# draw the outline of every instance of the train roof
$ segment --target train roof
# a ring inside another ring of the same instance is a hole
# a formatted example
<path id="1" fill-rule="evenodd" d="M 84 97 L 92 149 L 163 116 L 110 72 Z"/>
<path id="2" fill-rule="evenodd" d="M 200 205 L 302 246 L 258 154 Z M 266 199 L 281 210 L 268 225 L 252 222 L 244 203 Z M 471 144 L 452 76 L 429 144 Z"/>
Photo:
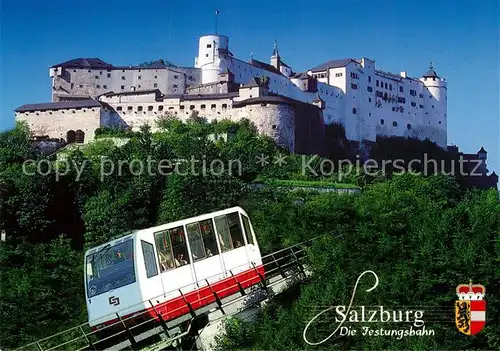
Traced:
<path id="1" fill-rule="evenodd" d="M 188 222 L 196 221 L 198 219 L 206 218 L 229 213 L 235 211 L 239 211 L 245 213 L 247 212 L 239 206 L 235 206 L 227 209 L 211 212 L 171 222 L 147 228 L 140 229 L 131 231 L 100 245 L 93 247 L 85 252 L 85 256 L 98 252 L 102 248 L 112 243 L 114 246 L 116 243 L 123 242 L 125 239 L 134 237 L 140 232 L 152 229 L 156 230 L 163 230 L 178 226 L 184 225 Z"/>

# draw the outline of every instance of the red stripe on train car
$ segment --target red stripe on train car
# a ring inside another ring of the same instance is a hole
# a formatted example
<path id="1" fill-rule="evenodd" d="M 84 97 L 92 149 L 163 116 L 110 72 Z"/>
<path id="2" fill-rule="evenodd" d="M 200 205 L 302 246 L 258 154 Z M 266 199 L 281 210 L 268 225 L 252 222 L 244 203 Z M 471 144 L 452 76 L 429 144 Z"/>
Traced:
<path id="1" fill-rule="evenodd" d="M 189 292 L 182 296 L 157 304 L 152 307 L 129 314 L 121 317 L 123 321 L 128 318 L 139 314 L 148 318 L 158 320 L 157 312 L 166 321 L 168 321 L 190 313 L 188 302 L 194 311 L 216 301 L 215 292 L 218 298 L 222 299 L 235 293 L 239 292 L 239 288 L 238 283 L 245 289 L 261 282 L 261 279 L 265 279 L 265 271 L 263 265 L 258 267 L 239 273 L 234 276 L 226 278 L 196 290 Z M 117 323 L 120 319 L 113 319 L 102 323 L 98 326 L 108 326 Z M 131 318 L 132 324 L 135 324 L 135 318 Z M 97 326 L 91 328 L 97 330 Z"/>

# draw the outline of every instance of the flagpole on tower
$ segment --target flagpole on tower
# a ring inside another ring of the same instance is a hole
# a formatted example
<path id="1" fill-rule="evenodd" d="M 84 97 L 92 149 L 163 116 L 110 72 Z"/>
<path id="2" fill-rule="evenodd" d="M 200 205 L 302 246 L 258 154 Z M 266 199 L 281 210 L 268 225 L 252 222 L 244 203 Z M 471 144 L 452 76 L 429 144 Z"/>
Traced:
<path id="1" fill-rule="evenodd" d="M 220 12 L 218 11 L 220 10 L 216 10 L 215 15 L 215 35 L 219 34 L 218 33 L 218 16 Z"/>

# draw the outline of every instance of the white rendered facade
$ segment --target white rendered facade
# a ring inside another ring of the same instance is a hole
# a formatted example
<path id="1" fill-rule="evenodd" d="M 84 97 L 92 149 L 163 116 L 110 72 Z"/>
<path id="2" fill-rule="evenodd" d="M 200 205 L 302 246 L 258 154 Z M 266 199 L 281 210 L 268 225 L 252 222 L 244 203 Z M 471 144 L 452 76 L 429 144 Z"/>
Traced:
<path id="1" fill-rule="evenodd" d="M 234 75 L 236 83 L 246 84 L 254 76 L 268 76 L 270 80 L 269 90 L 273 93 L 301 101 L 311 103 L 318 95 L 325 101 L 325 108 L 323 112 L 325 124 L 340 123 L 345 127 L 347 139 L 357 141 L 376 141 L 377 135 L 386 136 L 415 137 L 422 140 L 429 139 L 444 148 L 447 144 L 447 85 L 446 80 L 437 76 L 432 68 L 420 79 L 410 78 L 405 71 L 397 75 L 377 70 L 375 66 L 375 61 L 364 58 L 360 60 L 349 59 L 332 61 L 331 66 L 327 63 L 306 72 L 318 80 L 317 91 L 304 91 L 300 85 L 301 81 L 293 78 L 288 66 L 275 64 L 277 72 L 273 72 L 252 63 L 248 63 L 235 58 L 230 54 L 227 36 L 202 36 L 199 41 L 199 51 L 195 66 L 202 70 L 202 83 L 216 82 L 217 74 L 228 68 Z M 278 60 L 271 58 L 272 63 L 281 61 L 277 52 Z M 217 50 L 219 42 L 222 50 Z"/>
<path id="2" fill-rule="evenodd" d="M 103 103 L 100 125 L 116 125 L 118 120 L 135 129 L 145 123 L 153 124 L 155 118 L 169 112 L 186 119 L 194 110 L 210 120 L 226 118 L 230 119 L 249 118 L 258 124 L 266 124 L 263 128 L 266 134 L 276 134 L 275 128 L 280 129 L 290 147 L 294 145 L 290 138 L 296 131 L 284 129 L 294 124 L 285 122 L 295 114 L 283 106 L 279 107 L 278 117 L 272 119 L 283 122 L 277 128 L 275 122 L 265 123 L 275 111 L 276 105 L 249 106 L 240 103 L 262 95 L 279 95 L 314 107 L 319 103 L 324 124 L 340 123 L 344 126 L 347 139 L 353 141 L 376 141 L 378 136 L 393 136 L 429 139 L 445 149 L 447 142 L 447 92 L 446 81 L 438 76 L 432 68 L 420 78 L 411 78 L 404 72 L 393 74 L 376 69 L 375 61 L 366 58 L 333 60 L 301 73 L 294 73 L 292 68 L 285 64 L 279 55 L 276 43 L 269 64 L 253 59 L 247 62 L 234 58 L 229 49 L 229 37 L 221 35 L 208 35 L 200 38 L 194 67 L 181 68 L 156 64 L 150 67 L 133 67 L 113 66 L 98 59 L 75 59 L 52 67 L 49 72 L 53 80 L 53 101 L 71 101 L 81 99 L 97 99 Z M 17 112 L 17 117 L 28 121 L 39 130 L 48 130 L 47 135 L 53 135 L 57 122 L 54 116 L 37 121 L 44 112 L 31 108 Z M 262 87 L 248 87 L 248 83 L 257 77 L 267 77 L 268 81 L 265 94 L 261 91 Z M 94 124 L 85 129 L 89 140 Z M 65 110 L 57 106 L 48 106 L 55 111 Z M 58 137 L 64 134 L 64 130 L 58 127 Z M 88 118 L 82 117 L 81 123 L 86 125 Z M 153 94 L 144 94 L 148 91 L 159 90 Z M 64 125 L 70 122 L 60 118 Z M 233 108 L 233 103 L 237 103 L 238 108 Z"/>

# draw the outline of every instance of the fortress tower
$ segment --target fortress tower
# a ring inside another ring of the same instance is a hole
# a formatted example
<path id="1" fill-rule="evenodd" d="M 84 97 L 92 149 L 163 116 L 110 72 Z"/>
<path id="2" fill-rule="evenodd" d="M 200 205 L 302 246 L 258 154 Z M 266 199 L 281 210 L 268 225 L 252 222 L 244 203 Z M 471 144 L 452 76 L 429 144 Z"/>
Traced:
<path id="1" fill-rule="evenodd" d="M 229 40 L 227 36 L 219 35 L 208 35 L 200 37 L 199 44 L 198 55 L 195 59 L 195 67 L 202 69 L 201 78 L 201 83 L 204 84 L 216 82 L 218 81 L 218 77 L 224 68 L 221 63 L 222 62 L 221 57 L 226 55 L 224 54 L 228 52 L 228 42 Z"/>
<path id="2" fill-rule="evenodd" d="M 420 79 L 420 80 L 428 90 L 430 96 L 424 96 L 426 103 L 426 110 L 429 111 L 429 121 L 431 126 L 436 126 L 436 134 L 434 139 L 440 146 L 447 146 L 447 83 L 445 79 L 438 76 L 431 62 L 428 70 Z"/>

